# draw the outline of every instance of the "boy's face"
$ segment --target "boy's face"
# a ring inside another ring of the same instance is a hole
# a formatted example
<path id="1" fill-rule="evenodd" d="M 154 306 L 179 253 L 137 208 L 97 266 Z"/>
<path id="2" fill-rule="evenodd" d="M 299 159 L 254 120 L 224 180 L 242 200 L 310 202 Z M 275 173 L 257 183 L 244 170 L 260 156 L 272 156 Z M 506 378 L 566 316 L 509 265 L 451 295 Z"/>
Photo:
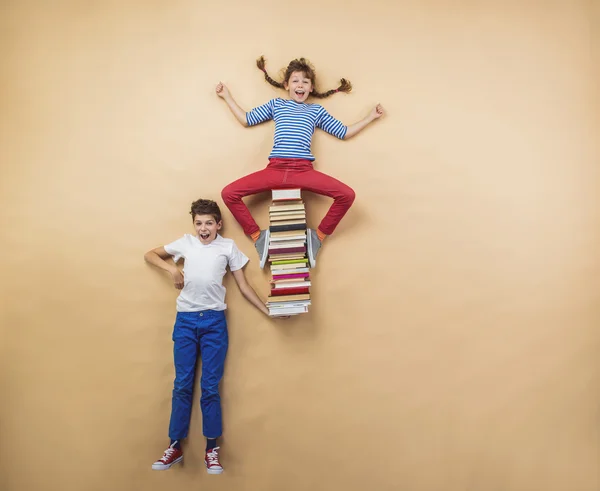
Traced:
<path id="1" fill-rule="evenodd" d="M 216 238 L 218 230 L 220 230 L 222 226 L 222 221 L 216 222 L 215 218 L 211 215 L 195 215 L 193 223 L 198 238 L 202 244 L 207 245 L 211 243 Z"/>

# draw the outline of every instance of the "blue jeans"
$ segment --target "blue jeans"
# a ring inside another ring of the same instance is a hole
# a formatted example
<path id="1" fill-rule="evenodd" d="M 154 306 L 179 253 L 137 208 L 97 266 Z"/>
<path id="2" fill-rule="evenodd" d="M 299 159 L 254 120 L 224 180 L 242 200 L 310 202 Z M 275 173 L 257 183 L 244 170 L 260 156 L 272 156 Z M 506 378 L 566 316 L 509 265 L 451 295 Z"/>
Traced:
<path id="1" fill-rule="evenodd" d="M 187 437 L 191 415 L 196 363 L 199 353 L 202 360 L 201 393 L 200 405 L 203 417 L 203 435 L 208 438 L 216 438 L 222 435 L 222 417 L 219 390 L 219 384 L 223 375 L 225 359 L 228 346 L 228 338 L 227 325 L 224 311 L 205 310 L 200 312 L 178 312 L 173 332 L 175 376 L 169 432 L 169 437 L 173 440 L 180 440 Z"/>

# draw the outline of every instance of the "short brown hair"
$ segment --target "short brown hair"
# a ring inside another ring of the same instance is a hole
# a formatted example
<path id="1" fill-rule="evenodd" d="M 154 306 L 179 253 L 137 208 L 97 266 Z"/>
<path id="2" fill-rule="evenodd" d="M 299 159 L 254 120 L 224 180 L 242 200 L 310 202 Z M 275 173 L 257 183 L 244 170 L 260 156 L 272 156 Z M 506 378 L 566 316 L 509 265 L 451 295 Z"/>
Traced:
<path id="1" fill-rule="evenodd" d="M 190 213 L 194 221 L 196 215 L 212 215 L 217 223 L 222 220 L 221 212 L 218 204 L 214 201 L 206 199 L 198 199 L 191 204 L 191 208 Z"/>

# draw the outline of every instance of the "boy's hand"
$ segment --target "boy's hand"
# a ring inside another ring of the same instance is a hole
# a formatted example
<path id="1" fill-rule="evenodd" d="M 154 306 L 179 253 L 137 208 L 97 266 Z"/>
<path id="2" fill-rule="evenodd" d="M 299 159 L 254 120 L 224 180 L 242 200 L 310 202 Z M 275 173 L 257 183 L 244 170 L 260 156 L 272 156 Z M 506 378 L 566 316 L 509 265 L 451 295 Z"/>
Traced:
<path id="1" fill-rule="evenodd" d="M 172 276 L 175 288 L 179 290 L 183 288 L 184 284 L 184 277 L 183 272 L 178 269 L 180 268 L 175 267 L 170 272 Z"/>
<path id="2" fill-rule="evenodd" d="M 226 86 L 221 82 L 218 83 L 216 87 L 216 92 L 218 96 L 222 98 L 226 98 L 230 95 L 228 90 Z"/>
<path id="3" fill-rule="evenodd" d="M 374 120 L 379 118 L 384 114 L 384 110 L 381 104 L 378 104 L 371 112 L 371 118 Z"/>

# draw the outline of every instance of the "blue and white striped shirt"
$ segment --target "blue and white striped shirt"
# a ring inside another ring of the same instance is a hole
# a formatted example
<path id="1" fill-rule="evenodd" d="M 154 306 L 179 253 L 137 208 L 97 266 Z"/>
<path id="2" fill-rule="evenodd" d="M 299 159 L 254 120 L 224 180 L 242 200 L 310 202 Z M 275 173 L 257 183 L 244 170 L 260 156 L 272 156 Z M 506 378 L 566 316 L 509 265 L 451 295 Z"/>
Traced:
<path id="1" fill-rule="evenodd" d="M 275 98 L 265 104 L 257 107 L 246 113 L 246 119 L 248 126 L 256 125 L 271 119 L 275 122 L 274 144 L 269 158 L 299 158 L 314 161 L 315 159 L 311 152 L 312 135 L 317 127 L 340 139 L 344 138 L 348 128 L 328 113 L 322 105 L 314 104 L 298 103 L 290 99 Z"/>

